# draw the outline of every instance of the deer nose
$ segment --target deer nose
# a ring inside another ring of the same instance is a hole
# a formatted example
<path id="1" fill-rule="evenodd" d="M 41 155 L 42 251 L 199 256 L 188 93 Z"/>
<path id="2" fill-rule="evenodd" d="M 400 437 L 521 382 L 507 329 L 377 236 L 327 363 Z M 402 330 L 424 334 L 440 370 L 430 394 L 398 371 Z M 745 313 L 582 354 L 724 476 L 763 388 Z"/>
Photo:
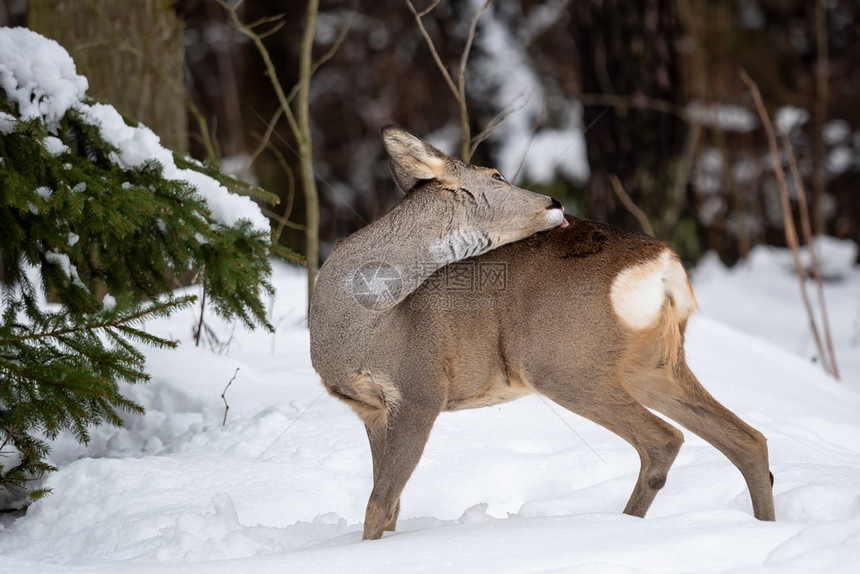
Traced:
<path id="1" fill-rule="evenodd" d="M 551 198 L 551 205 L 546 209 L 559 209 L 563 211 L 563 206 L 559 200 L 555 198 Z"/>

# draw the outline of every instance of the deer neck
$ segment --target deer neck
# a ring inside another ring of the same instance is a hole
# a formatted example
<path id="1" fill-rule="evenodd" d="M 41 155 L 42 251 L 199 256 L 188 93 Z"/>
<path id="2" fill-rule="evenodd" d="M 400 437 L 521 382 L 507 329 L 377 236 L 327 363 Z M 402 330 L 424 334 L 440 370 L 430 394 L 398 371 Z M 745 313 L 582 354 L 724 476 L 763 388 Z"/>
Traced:
<path id="1" fill-rule="evenodd" d="M 455 227 L 453 213 L 439 213 L 439 208 L 408 196 L 386 216 L 352 235 L 337 246 L 321 270 L 316 289 L 324 296 L 334 296 L 340 303 L 350 306 L 366 307 L 374 301 L 374 289 L 378 289 L 379 300 L 374 311 L 378 312 L 393 308 L 414 291 L 431 275 L 443 266 L 487 251 L 490 245 L 490 238 L 485 232 L 460 230 Z"/>

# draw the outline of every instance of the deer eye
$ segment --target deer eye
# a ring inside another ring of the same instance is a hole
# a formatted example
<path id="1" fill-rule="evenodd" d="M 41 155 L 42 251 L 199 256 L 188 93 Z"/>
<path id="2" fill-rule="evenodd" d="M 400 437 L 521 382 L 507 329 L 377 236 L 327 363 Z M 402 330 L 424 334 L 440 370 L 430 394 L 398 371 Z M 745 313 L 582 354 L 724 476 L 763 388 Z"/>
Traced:
<path id="1" fill-rule="evenodd" d="M 492 176 L 493 179 L 497 181 L 504 182 L 506 181 L 502 175 L 498 172 L 495 172 Z"/>

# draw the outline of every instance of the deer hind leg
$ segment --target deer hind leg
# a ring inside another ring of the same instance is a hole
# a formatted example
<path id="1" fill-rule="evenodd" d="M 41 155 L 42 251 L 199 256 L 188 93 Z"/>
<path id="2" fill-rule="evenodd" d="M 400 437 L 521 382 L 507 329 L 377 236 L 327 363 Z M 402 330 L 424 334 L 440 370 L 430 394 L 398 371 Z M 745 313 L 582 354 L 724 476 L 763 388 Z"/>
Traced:
<path id="1" fill-rule="evenodd" d="M 726 456 L 741 472 L 749 488 L 755 517 L 760 520 L 774 521 L 775 517 L 772 489 L 773 477 L 769 470 L 766 440 L 762 434 L 748 425 L 712 397 L 701 385 L 683 359 L 671 373 L 668 369 L 656 370 L 649 381 L 630 387 L 631 393 L 645 405 L 666 415 L 710 443 Z"/>
<path id="2" fill-rule="evenodd" d="M 366 510 L 363 539 L 380 539 L 384 530 L 394 530 L 400 506 L 400 496 L 408 480 L 418 463 L 435 420 L 441 409 L 425 405 L 421 405 L 403 401 L 389 415 L 385 432 L 381 435 L 378 428 L 368 429 L 374 463 L 374 484 Z"/>
<path id="3" fill-rule="evenodd" d="M 625 440 L 635 448 L 640 458 L 640 472 L 634 489 L 623 512 L 636 517 L 644 517 L 659 490 L 664 486 L 668 472 L 684 441 L 683 434 L 674 427 L 650 412 L 619 386 L 610 392 L 596 393 L 592 396 L 567 397 L 566 389 L 576 389 L 576 385 L 552 385 L 549 389 L 535 385 L 536 390 L 562 406 L 606 428 Z"/>

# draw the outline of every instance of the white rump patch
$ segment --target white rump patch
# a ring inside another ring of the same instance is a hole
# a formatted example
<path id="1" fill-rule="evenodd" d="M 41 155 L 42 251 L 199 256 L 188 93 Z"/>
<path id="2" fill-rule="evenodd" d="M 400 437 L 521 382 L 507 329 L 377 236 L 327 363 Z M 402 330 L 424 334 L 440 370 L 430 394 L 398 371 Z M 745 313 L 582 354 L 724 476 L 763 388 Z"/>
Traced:
<path id="1" fill-rule="evenodd" d="M 625 268 L 614 280 L 610 294 L 613 309 L 618 317 L 631 328 L 641 330 L 654 325 L 659 317 L 660 311 L 668 296 L 672 298 L 679 320 L 688 317 L 698 306 L 688 281 L 686 272 L 675 254 L 666 249 L 654 260 Z"/>
<path id="2" fill-rule="evenodd" d="M 466 258 L 479 255 L 489 250 L 491 241 L 488 234 L 481 231 L 467 230 L 453 233 L 433 242 L 430 246 L 430 252 L 436 260 L 444 264 L 450 264 Z"/>

